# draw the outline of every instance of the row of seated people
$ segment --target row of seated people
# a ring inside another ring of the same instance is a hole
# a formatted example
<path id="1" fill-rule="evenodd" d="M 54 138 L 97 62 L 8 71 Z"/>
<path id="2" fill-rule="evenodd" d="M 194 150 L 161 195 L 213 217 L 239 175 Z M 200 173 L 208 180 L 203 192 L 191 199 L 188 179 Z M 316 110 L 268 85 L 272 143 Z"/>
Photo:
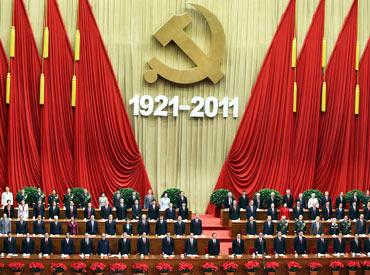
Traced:
<path id="1" fill-rule="evenodd" d="M 131 235 L 135 233 L 140 235 L 144 233 L 151 234 L 150 225 L 151 224 L 155 225 L 155 235 L 165 235 L 168 231 L 170 221 L 169 223 L 162 215 L 157 221 L 150 222 L 144 213 L 140 220 L 136 224 L 136 228 L 133 228 L 133 224 L 130 220 L 122 221 L 116 221 L 111 213 L 106 221 L 96 221 L 93 215 L 86 221 L 78 221 L 73 217 L 67 221 L 67 225 L 65 231 L 73 235 L 75 235 L 87 233 L 91 235 L 96 235 L 103 232 L 109 235 L 116 235 L 118 231 Z M 40 214 L 35 221 L 28 221 L 24 220 L 22 216 L 15 223 L 15 234 L 25 234 L 30 233 L 29 224 L 32 222 L 32 233 L 38 235 L 42 235 L 46 233 L 48 228 L 51 235 L 59 235 L 63 234 L 62 229 L 62 222 L 60 222 L 58 216 L 55 216 L 53 221 L 48 220 L 44 221 Z M 180 236 L 187 233 L 186 225 L 189 224 L 190 232 L 196 235 L 201 235 L 203 230 L 202 221 L 197 213 L 194 218 L 189 222 L 183 221 L 181 216 L 178 216 L 177 222 L 173 222 L 173 234 Z M 8 232 L 12 232 L 12 221 L 4 214 L 3 218 L 0 221 L 0 234 L 7 234 Z M 99 229 L 99 224 L 104 224 L 104 227 Z"/>
<path id="2" fill-rule="evenodd" d="M 286 190 L 286 194 L 282 197 L 282 201 L 281 203 L 285 208 L 292 209 L 295 204 L 299 204 L 302 208 L 307 209 L 311 208 L 315 205 L 318 208 L 323 208 L 328 205 L 332 208 L 333 201 L 328 191 L 325 191 L 323 197 L 319 200 L 313 192 L 310 198 L 306 201 L 303 197 L 302 192 L 295 200 L 290 190 Z M 250 201 L 254 201 L 252 205 L 258 209 L 270 208 L 273 203 L 277 208 L 279 201 L 275 193 L 276 192 L 271 192 L 270 196 L 262 202 L 261 194 L 257 193 L 251 198 L 248 197 L 246 191 L 242 191 L 242 193 L 237 202 L 237 206 L 241 209 L 247 209 L 248 206 L 251 206 Z M 335 208 L 339 208 L 340 204 L 341 204 L 343 208 L 346 208 L 348 203 L 351 207 L 356 202 L 356 208 L 360 208 L 362 203 L 357 193 L 358 192 L 354 192 L 348 202 L 344 195 L 342 191 L 335 199 Z M 235 200 L 232 193 L 230 191 L 224 201 L 223 208 L 227 209 L 233 206 Z M 363 207 L 365 208 L 370 200 L 370 191 L 367 189 L 365 197 L 365 203 L 363 203 Z"/>

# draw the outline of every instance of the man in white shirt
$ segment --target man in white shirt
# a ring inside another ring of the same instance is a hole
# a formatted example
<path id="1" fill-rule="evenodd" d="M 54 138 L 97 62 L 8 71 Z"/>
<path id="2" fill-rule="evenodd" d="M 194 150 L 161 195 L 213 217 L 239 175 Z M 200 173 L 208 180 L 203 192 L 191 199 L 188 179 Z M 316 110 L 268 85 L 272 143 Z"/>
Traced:
<path id="1" fill-rule="evenodd" d="M 2 206 L 3 207 L 7 205 L 7 201 L 10 200 L 12 206 L 13 204 L 13 195 L 10 191 L 9 187 L 6 187 L 4 192 L 2 194 L 1 204 Z"/>
<path id="2" fill-rule="evenodd" d="M 28 203 L 27 205 L 24 200 L 22 200 L 20 205 L 18 207 L 18 217 L 23 216 L 24 219 L 28 219 L 29 215 Z"/>

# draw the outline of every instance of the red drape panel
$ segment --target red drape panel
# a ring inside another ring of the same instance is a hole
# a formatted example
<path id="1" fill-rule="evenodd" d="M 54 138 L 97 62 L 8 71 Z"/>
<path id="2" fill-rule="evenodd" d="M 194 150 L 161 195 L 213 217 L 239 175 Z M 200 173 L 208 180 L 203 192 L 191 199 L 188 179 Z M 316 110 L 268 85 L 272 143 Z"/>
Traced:
<path id="1" fill-rule="evenodd" d="M 73 73 L 73 56 L 66 31 L 59 10 L 56 0 L 47 0 L 47 6 L 46 25 L 49 30 L 49 56 L 44 61 L 45 89 L 45 102 L 41 110 L 41 153 L 42 181 L 43 191 L 49 195 L 54 187 L 58 194 L 64 194 L 68 187 L 72 187 L 73 183 L 73 112 L 70 104 L 71 98 L 71 80 Z"/>
<path id="2" fill-rule="evenodd" d="M 291 0 L 282 18 L 266 56 L 260 72 L 252 91 L 251 96 L 241 121 L 235 138 L 217 182 L 216 189 L 227 188 L 236 194 L 240 193 L 244 189 L 251 195 L 262 187 L 282 190 L 288 187 L 288 180 L 293 128 L 292 100 L 293 96 L 293 70 L 291 66 L 292 46 L 295 24 L 295 0 Z"/>
<path id="3" fill-rule="evenodd" d="M 11 59 L 11 96 L 9 108 L 8 147 L 8 184 L 13 191 L 18 190 L 25 186 L 41 186 L 40 150 L 40 118 L 39 95 L 39 81 L 41 69 L 41 65 L 39 56 L 28 17 L 22 0 L 13 0 L 13 17 L 16 35 L 15 36 L 15 57 Z"/>
<path id="4" fill-rule="evenodd" d="M 78 26 L 81 36 L 80 60 L 77 64 L 76 74 L 77 78 L 77 99 L 75 111 L 75 150 L 76 172 L 76 183 L 87 188 L 92 194 L 93 201 L 96 205 L 100 192 L 105 191 L 110 199 L 114 191 L 120 188 L 132 187 L 144 195 L 150 186 L 147 174 L 138 147 L 136 143 L 115 76 L 90 6 L 87 0 L 79 0 Z"/>
<path id="5" fill-rule="evenodd" d="M 354 109 L 354 97 L 356 81 L 355 60 L 356 51 L 358 2 L 359 1 L 355 0 L 346 19 L 328 64 L 326 73 L 327 91 L 327 111 L 321 114 L 317 154 L 317 159 L 314 177 L 314 187 L 321 190 L 327 190 L 333 195 L 351 188 L 352 176 L 349 172 L 351 148 L 350 147 L 350 141 L 353 137 L 355 120 Z"/>
<path id="6" fill-rule="evenodd" d="M 8 114 L 8 109 L 5 102 L 6 94 L 6 78 L 8 70 L 8 65 L 7 58 L 5 53 L 1 41 L 0 44 L 0 106 L 1 110 L 0 115 L 0 189 L 2 190 L 6 187 L 7 183 L 7 136 Z"/>
<path id="7" fill-rule="evenodd" d="M 322 76 L 322 42 L 324 34 L 325 4 L 325 0 L 321 0 L 316 10 L 310 27 L 308 31 L 297 62 L 298 109 L 298 111 L 295 116 L 294 135 L 294 147 L 291 167 L 292 174 L 290 178 L 291 186 L 294 186 L 292 192 L 296 195 L 304 190 L 311 188 L 313 185 L 313 181 L 316 157 L 316 153 L 320 112 Z"/>

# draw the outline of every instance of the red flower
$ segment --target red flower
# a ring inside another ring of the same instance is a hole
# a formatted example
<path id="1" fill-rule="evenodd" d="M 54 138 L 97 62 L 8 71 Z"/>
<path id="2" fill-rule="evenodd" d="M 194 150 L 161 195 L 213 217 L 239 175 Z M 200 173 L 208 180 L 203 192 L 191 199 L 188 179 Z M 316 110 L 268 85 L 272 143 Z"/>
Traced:
<path id="1" fill-rule="evenodd" d="M 8 267 L 12 272 L 19 272 L 23 271 L 24 267 L 24 264 L 20 262 L 12 262 L 14 263 L 10 263 L 9 262 Z"/>
<path id="2" fill-rule="evenodd" d="M 61 263 L 52 263 L 50 267 L 51 267 L 51 271 L 54 273 L 59 273 L 64 272 L 67 268 L 65 264 Z"/>
<path id="3" fill-rule="evenodd" d="M 259 262 L 252 260 L 253 261 L 249 261 L 244 264 L 244 267 L 247 272 L 256 272 L 261 267 Z"/>
<path id="4" fill-rule="evenodd" d="M 287 267 L 288 267 L 288 271 L 296 272 L 297 271 L 300 269 L 302 269 L 302 266 L 298 263 L 294 261 L 290 261 L 292 262 L 288 262 Z"/>
<path id="5" fill-rule="evenodd" d="M 113 273 L 121 273 L 127 270 L 127 266 L 123 263 L 117 262 L 110 265 L 110 271 Z"/>
<path id="6" fill-rule="evenodd" d="M 36 272 L 40 272 L 45 269 L 44 265 L 40 262 L 31 262 L 28 267 L 30 268 L 28 269 L 32 270 L 30 271 L 34 273 Z"/>
<path id="7" fill-rule="evenodd" d="M 178 266 L 178 271 L 182 273 L 188 273 L 193 269 L 193 265 L 190 263 L 184 262 L 180 262 Z"/>
<path id="8" fill-rule="evenodd" d="M 335 271 L 337 271 L 343 269 L 345 268 L 343 267 L 345 267 L 343 263 L 339 261 L 332 261 L 329 266 L 330 266 L 331 269 Z"/>
<path id="9" fill-rule="evenodd" d="M 269 272 L 275 272 L 279 267 L 279 263 L 273 261 L 271 262 L 267 262 L 265 265 L 265 270 Z"/>
<path id="10" fill-rule="evenodd" d="M 104 263 L 99 262 L 95 262 L 90 266 L 90 270 L 94 272 L 95 273 L 102 273 L 105 269 L 106 267 Z"/>
<path id="11" fill-rule="evenodd" d="M 207 262 L 203 264 L 202 267 L 203 271 L 206 272 L 214 272 L 218 270 L 218 268 L 214 263 L 210 262 Z"/>
<path id="12" fill-rule="evenodd" d="M 357 270 L 361 268 L 361 264 L 357 261 L 349 261 L 347 264 L 348 271 L 349 270 Z"/>
<path id="13" fill-rule="evenodd" d="M 148 272 L 149 268 L 147 264 L 138 263 L 134 263 L 132 266 L 132 269 L 134 273 L 144 273 Z"/>
<path id="14" fill-rule="evenodd" d="M 369 260 L 365 260 L 362 264 L 364 270 L 370 270 L 370 261 Z"/>
<path id="15" fill-rule="evenodd" d="M 168 273 L 172 271 L 173 269 L 171 265 L 169 263 L 159 262 L 155 267 L 158 272 L 163 273 Z"/>
<path id="16" fill-rule="evenodd" d="M 4 270 L 5 266 L 3 263 L 0 263 L 0 272 L 2 272 Z"/>
<path id="17" fill-rule="evenodd" d="M 238 270 L 238 265 L 236 263 L 232 262 L 226 262 L 222 264 L 222 269 L 226 272 L 236 272 L 237 268 Z"/>
<path id="18" fill-rule="evenodd" d="M 83 262 L 75 262 L 71 264 L 70 267 L 71 270 L 76 273 L 86 273 L 86 269 L 87 265 Z"/>
<path id="19" fill-rule="evenodd" d="M 322 268 L 322 264 L 318 262 L 311 262 L 307 265 L 311 271 L 318 271 Z"/>

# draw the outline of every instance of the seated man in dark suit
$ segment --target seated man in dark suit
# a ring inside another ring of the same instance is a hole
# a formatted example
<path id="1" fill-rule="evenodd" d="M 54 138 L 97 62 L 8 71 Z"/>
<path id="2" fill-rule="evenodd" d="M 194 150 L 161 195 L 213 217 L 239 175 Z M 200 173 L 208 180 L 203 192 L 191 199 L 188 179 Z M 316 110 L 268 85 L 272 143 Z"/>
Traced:
<path id="1" fill-rule="evenodd" d="M 74 244 L 72 239 L 70 239 L 70 234 L 67 232 L 65 236 L 66 236 L 64 240 L 63 238 L 61 241 L 61 254 L 66 255 L 70 255 L 74 254 Z"/>
<path id="2" fill-rule="evenodd" d="M 4 214 L 6 214 L 7 218 L 14 218 L 15 216 L 14 208 L 13 205 L 12 205 L 10 200 L 8 200 L 7 203 L 8 204 L 4 206 Z"/>
<path id="3" fill-rule="evenodd" d="M 145 214 L 143 214 L 141 220 L 138 222 L 137 227 L 137 231 L 139 235 L 141 235 L 145 232 L 147 234 L 151 233 L 150 232 L 150 228 L 149 221 L 147 219 Z"/>
<path id="4" fill-rule="evenodd" d="M 170 255 L 174 255 L 174 241 L 172 237 L 171 239 L 171 234 L 169 233 L 167 233 L 166 238 L 165 236 L 162 240 L 162 254 L 170 256 Z"/>
<path id="5" fill-rule="evenodd" d="M 217 240 L 217 236 L 216 233 L 212 233 L 212 239 L 208 241 L 208 254 L 212 256 L 218 256 L 220 252 L 220 242 L 221 241 Z"/>
<path id="6" fill-rule="evenodd" d="M 178 212 L 178 216 L 181 216 L 183 220 L 187 220 L 189 216 L 189 212 L 187 207 L 185 203 L 184 202 L 180 208 L 179 208 Z"/>
<path id="7" fill-rule="evenodd" d="M 261 233 L 259 233 L 258 238 L 255 239 L 254 245 L 254 249 L 256 254 L 266 254 L 267 249 L 266 246 L 266 241 L 263 237 L 263 234 Z"/>
<path id="8" fill-rule="evenodd" d="M 151 220 L 157 220 L 159 217 L 159 206 L 155 203 L 157 203 L 155 199 L 153 199 L 149 208 L 148 209 L 148 219 Z"/>
<path id="9" fill-rule="evenodd" d="M 105 233 L 108 235 L 115 235 L 116 233 L 116 222 L 117 221 L 113 220 L 113 216 L 114 215 L 110 214 L 107 221 L 105 223 Z"/>
<path id="10" fill-rule="evenodd" d="M 45 210 L 44 206 L 41 201 L 38 201 L 36 205 L 34 206 L 33 213 L 34 218 L 38 218 L 36 217 L 41 216 L 43 219 L 45 215 Z"/>
<path id="11" fill-rule="evenodd" d="M 58 218 L 60 214 L 60 210 L 59 207 L 58 207 L 56 202 L 54 201 L 50 206 L 48 212 L 49 210 L 49 219 L 53 219 L 56 215 Z"/>
<path id="12" fill-rule="evenodd" d="M 124 226 L 123 227 L 123 232 L 126 233 L 128 234 L 126 235 L 132 235 L 133 233 L 133 229 L 132 224 L 131 224 L 129 219 L 126 219 L 126 222 Z"/>
<path id="13" fill-rule="evenodd" d="M 369 254 L 370 252 L 370 233 L 368 233 L 368 239 L 367 237 L 364 241 L 364 253 Z"/>
<path id="14" fill-rule="evenodd" d="M 244 191 L 243 189 L 242 194 L 239 198 L 238 203 L 239 208 L 242 209 L 246 209 L 248 205 L 249 200 L 245 190 Z"/>
<path id="15" fill-rule="evenodd" d="M 23 216 L 20 216 L 20 220 L 16 222 L 16 234 L 21 234 L 25 235 L 28 231 L 28 228 L 27 223 L 28 222 L 24 221 Z"/>
<path id="16" fill-rule="evenodd" d="M 357 254 L 362 253 L 362 246 L 360 240 L 358 238 L 358 234 L 355 234 L 355 235 L 354 239 L 351 240 L 350 245 L 350 249 L 351 253 Z"/>
<path id="17" fill-rule="evenodd" d="M 62 233 L 62 226 L 58 219 L 58 216 L 54 216 L 54 220 L 51 224 L 50 222 L 50 234 L 53 235 L 61 235 Z"/>
<path id="18" fill-rule="evenodd" d="M 274 203 L 273 202 L 267 210 L 267 216 L 269 216 L 273 219 L 271 220 L 278 220 L 278 215 L 277 210 Z"/>
<path id="19" fill-rule="evenodd" d="M 322 218 L 325 220 L 330 220 L 332 217 L 332 210 L 330 202 L 326 202 L 322 209 Z"/>
<path id="20" fill-rule="evenodd" d="M 110 206 L 108 201 L 106 201 L 105 205 L 101 207 L 100 211 L 100 215 L 101 219 L 108 219 L 109 215 L 113 214 L 112 213 L 112 207 Z"/>
<path id="21" fill-rule="evenodd" d="M 297 237 L 295 237 L 294 242 L 294 249 L 295 253 L 299 255 L 306 254 L 307 254 L 307 244 L 306 239 L 303 235 L 303 231 L 300 231 Z"/>
<path id="22" fill-rule="evenodd" d="M 274 250 L 275 254 L 281 255 L 286 253 L 286 239 L 282 236 L 282 232 L 280 230 L 277 235 L 278 236 L 274 238 Z"/>
<path id="23" fill-rule="evenodd" d="M 86 205 L 88 206 L 84 208 L 84 218 L 88 220 L 89 220 L 92 215 L 95 216 L 95 210 L 92 206 L 91 202 L 90 202 Z"/>
<path id="24" fill-rule="evenodd" d="M 253 216 L 252 215 L 249 219 L 249 220 L 246 224 L 246 234 L 249 235 L 256 235 L 257 233 L 257 226 L 255 221 L 254 220 Z"/>
<path id="25" fill-rule="evenodd" d="M 128 239 L 128 234 L 125 232 L 124 232 L 121 239 L 119 240 L 118 245 L 118 252 L 122 255 L 130 255 L 131 253 L 131 242 L 129 238 Z"/>
<path id="26" fill-rule="evenodd" d="M 73 202 L 74 201 L 70 201 L 70 205 L 66 207 L 65 216 L 66 214 L 66 219 L 71 219 L 72 216 L 76 218 L 77 216 L 77 209 Z"/>
<path id="27" fill-rule="evenodd" d="M 235 240 L 232 241 L 232 254 L 236 255 L 240 255 L 244 254 L 244 242 L 242 238 L 240 233 L 238 233 Z"/>
<path id="28" fill-rule="evenodd" d="M 250 200 L 249 203 L 249 204 L 246 210 L 246 218 L 249 220 L 250 217 L 253 217 L 255 220 L 257 216 L 257 208 L 254 204 L 254 200 Z"/>
<path id="29" fill-rule="evenodd" d="M 156 230 L 155 228 L 156 235 L 161 236 L 165 235 L 167 232 L 167 222 L 165 221 L 163 216 L 160 216 L 159 220 L 156 223 Z"/>
<path id="30" fill-rule="evenodd" d="M 80 241 L 80 254 L 89 255 L 93 254 L 93 242 L 90 238 L 89 234 L 87 233 L 85 233 L 85 238 Z"/>
<path id="31" fill-rule="evenodd" d="M 333 253 L 336 254 L 344 254 L 346 251 L 345 246 L 346 248 L 345 241 L 342 237 L 342 233 L 340 233 L 339 232 L 338 237 L 334 238 L 333 243 Z"/>
<path id="32" fill-rule="evenodd" d="M 22 240 L 22 243 L 21 248 L 22 254 L 33 254 L 34 252 L 35 244 L 34 240 L 31 239 L 29 233 L 27 233 L 26 236 L 26 238 Z"/>
<path id="33" fill-rule="evenodd" d="M 197 241 L 198 240 L 194 239 L 194 234 L 192 233 L 190 233 L 190 237 L 185 242 L 185 246 L 184 251 L 185 255 L 197 255 L 198 253 Z"/>
<path id="34" fill-rule="evenodd" d="M 235 201 L 234 199 L 233 204 L 229 209 L 229 219 L 232 220 L 236 220 L 240 219 L 240 210 L 237 204 L 236 199 Z"/>
<path id="35" fill-rule="evenodd" d="M 274 235 L 274 225 L 272 221 L 271 216 L 268 216 L 266 221 L 264 222 L 263 227 L 263 234 L 266 235 Z"/>
<path id="36" fill-rule="evenodd" d="M 139 220 L 142 214 L 142 210 L 139 204 L 139 201 L 137 200 L 135 200 L 134 205 L 132 207 L 132 219 Z"/>
<path id="37" fill-rule="evenodd" d="M 283 204 L 286 203 L 288 208 L 291 208 L 289 209 L 293 208 L 293 204 L 294 200 L 292 194 L 291 196 L 291 192 L 288 188 L 288 190 L 286 190 L 286 194 L 283 197 Z"/>
<path id="38" fill-rule="evenodd" d="M 324 234 L 321 234 L 321 236 L 317 241 L 317 253 L 320 254 L 327 254 L 328 252 L 328 240 L 324 238 Z"/>
<path id="39" fill-rule="evenodd" d="M 88 233 L 90 235 L 97 235 L 98 233 L 98 223 L 99 222 L 95 221 L 94 215 L 93 214 L 90 218 L 90 220 L 86 222 L 86 233 Z"/>
<path id="40" fill-rule="evenodd" d="M 181 235 L 185 235 L 185 222 L 182 221 L 182 218 L 179 214 L 178 219 L 178 220 L 174 225 L 174 234 L 178 236 Z"/>
<path id="41" fill-rule="evenodd" d="M 150 242 L 147 236 L 146 232 L 143 232 L 142 237 L 138 239 L 137 244 L 137 253 L 143 255 L 149 255 L 150 253 Z"/>
<path id="42" fill-rule="evenodd" d="M 15 254 L 17 253 L 16 248 L 16 239 L 12 237 L 12 233 L 10 231 L 5 239 L 4 237 L 3 244 L 3 252 L 7 254 Z"/>
<path id="43" fill-rule="evenodd" d="M 110 253 L 110 247 L 109 242 L 106 238 L 106 234 L 104 233 L 102 233 L 102 237 L 98 242 L 97 254 L 100 255 L 109 255 Z"/>
<path id="44" fill-rule="evenodd" d="M 176 209 L 174 208 L 172 203 L 170 203 L 168 208 L 165 211 L 165 219 L 168 220 L 176 220 Z"/>
<path id="45" fill-rule="evenodd" d="M 293 215 L 294 219 L 298 220 L 296 219 L 298 219 L 300 215 L 303 215 L 303 207 L 301 206 L 301 202 L 299 201 L 297 201 L 296 205 L 293 209 Z"/>
<path id="46" fill-rule="evenodd" d="M 49 255 L 53 253 L 53 248 L 52 241 L 49 237 L 49 234 L 46 232 L 43 239 L 41 239 L 40 246 L 40 251 L 42 255 Z"/>
<path id="47" fill-rule="evenodd" d="M 116 207 L 116 211 L 117 219 L 119 220 L 123 220 L 127 218 L 127 207 L 124 203 L 124 199 L 122 198 L 120 198 L 118 205 Z"/>
<path id="48" fill-rule="evenodd" d="M 40 235 L 46 234 L 45 233 L 45 224 L 43 220 L 41 219 L 41 215 L 39 215 L 35 221 L 33 223 L 33 234 Z"/>
<path id="49" fill-rule="evenodd" d="M 194 234 L 195 235 L 202 235 L 203 230 L 202 225 L 202 220 L 201 220 L 199 215 L 198 212 L 195 216 L 195 218 L 191 220 L 190 227 L 190 232 Z"/>

